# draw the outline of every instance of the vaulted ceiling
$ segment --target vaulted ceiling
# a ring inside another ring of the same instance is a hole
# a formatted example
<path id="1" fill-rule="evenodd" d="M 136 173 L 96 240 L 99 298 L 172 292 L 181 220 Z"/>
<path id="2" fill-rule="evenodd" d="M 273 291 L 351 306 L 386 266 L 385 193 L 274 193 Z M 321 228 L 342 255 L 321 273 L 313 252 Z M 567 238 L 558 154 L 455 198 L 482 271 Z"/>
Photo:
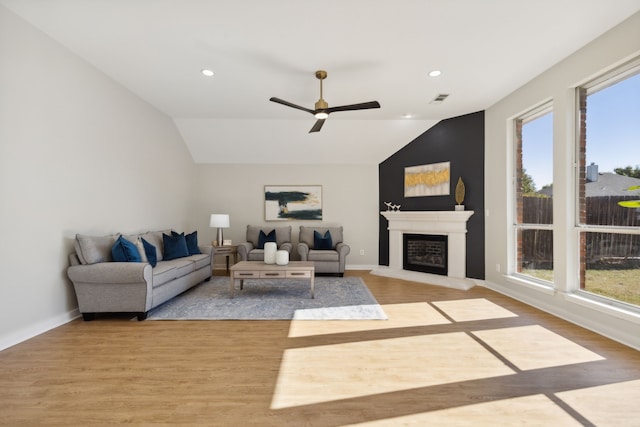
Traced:
<path id="1" fill-rule="evenodd" d="M 377 164 L 442 119 L 483 110 L 639 10 L 640 0 L 326 0 L 321 2 L 301 0 L 46 0 L 0 0 L 7 7 L 174 120 L 196 163 L 266 163 L 283 164 L 362 163 Z M 319 97 L 319 83 L 314 74 L 318 69 L 328 70 L 323 96 L 330 106 L 379 100 L 381 109 L 332 113 L 320 133 L 307 133 L 316 119 L 308 113 L 268 101 L 274 96 L 311 109 Z M 430 103 L 439 93 L 450 95 L 443 103 Z M 214 77 L 202 76 L 201 69 L 213 69 Z M 431 70 L 441 70 L 440 77 L 428 77 Z"/>

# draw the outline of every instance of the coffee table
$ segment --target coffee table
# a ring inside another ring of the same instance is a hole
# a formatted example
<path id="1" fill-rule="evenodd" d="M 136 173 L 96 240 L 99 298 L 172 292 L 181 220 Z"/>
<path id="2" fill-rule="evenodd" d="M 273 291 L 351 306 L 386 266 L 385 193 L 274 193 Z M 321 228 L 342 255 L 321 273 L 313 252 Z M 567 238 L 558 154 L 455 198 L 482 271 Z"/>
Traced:
<path id="1" fill-rule="evenodd" d="M 242 261 L 233 265 L 230 269 L 230 290 L 231 298 L 234 298 L 235 281 L 240 279 L 240 289 L 242 289 L 244 280 L 249 279 L 257 280 L 264 279 L 309 279 L 310 283 L 311 298 L 314 298 L 314 280 L 315 266 L 313 261 L 290 261 L 287 265 L 267 264 L 262 261 Z"/>

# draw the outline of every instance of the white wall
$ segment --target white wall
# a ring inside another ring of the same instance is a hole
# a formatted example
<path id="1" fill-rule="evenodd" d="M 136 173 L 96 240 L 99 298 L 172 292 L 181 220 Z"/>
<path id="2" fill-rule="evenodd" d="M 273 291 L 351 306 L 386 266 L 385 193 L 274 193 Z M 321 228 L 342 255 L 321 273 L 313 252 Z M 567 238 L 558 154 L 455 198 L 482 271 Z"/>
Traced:
<path id="1" fill-rule="evenodd" d="M 246 225 L 292 225 L 294 252 L 300 225 L 343 225 L 345 243 L 350 245 L 351 251 L 346 260 L 347 267 L 352 269 L 373 268 L 378 265 L 378 165 L 248 165 L 209 165 L 199 164 L 197 168 L 197 188 L 198 199 L 195 205 L 194 214 L 198 219 L 197 226 L 202 239 L 212 240 L 215 236 L 216 229 L 207 229 L 210 213 L 226 213 L 230 215 L 231 227 L 225 231 L 224 237 L 236 243 L 246 241 Z M 264 185 L 321 185 L 323 192 L 323 221 L 290 221 L 264 222 Z M 362 248 L 364 255 L 359 255 Z"/>
<path id="2" fill-rule="evenodd" d="M 604 307 L 597 307 L 593 304 L 580 304 L 568 295 L 576 285 L 576 256 L 571 251 L 570 242 L 576 240 L 577 232 L 574 228 L 574 179 L 571 165 L 574 161 L 575 111 L 574 88 L 594 76 L 640 53 L 640 12 L 578 51 L 488 109 L 485 116 L 485 177 L 486 235 L 493 237 L 486 239 L 486 285 L 492 288 L 579 324 L 634 347 L 640 349 L 640 317 L 626 315 Z M 557 293 L 547 293 L 509 281 L 504 274 L 509 264 L 508 253 L 508 239 L 509 225 L 512 221 L 509 202 L 511 173 L 510 165 L 513 157 L 512 141 L 508 131 L 508 124 L 513 117 L 546 100 L 553 100 L 554 114 L 554 271 Z M 496 271 L 496 265 L 500 265 L 501 272 Z"/>
<path id="3" fill-rule="evenodd" d="M 179 229 L 192 227 L 191 218 L 193 163 L 172 120 L 138 98 L 0 5 L 0 234 L 2 241 L 0 248 L 0 349 L 67 321 L 77 313 L 75 296 L 71 282 L 66 278 L 67 256 L 72 250 L 72 240 L 76 233 L 101 234 L 173 227 Z"/>
<path id="4" fill-rule="evenodd" d="M 303 166 L 281 165 L 194 165 L 172 121 L 0 5 L 0 220 L 0 272 L 0 349 L 65 322 L 77 314 L 75 296 L 65 272 L 75 233 L 100 234 L 170 228 L 199 231 L 201 242 L 212 239 L 216 231 L 207 227 L 210 212 L 230 213 L 232 226 L 225 234 L 236 242 L 243 241 L 246 224 L 277 224 L 264 222 L 263 185 L 318 184 L 323 186 L 324 224 L 345 226 L 345 239 L 353 249 L 346 262 L 352 268 L 369 268 L 378 265 L 378 165 Z M 555 247 L 557 282 L 563 290 L 571 280 L 566 241 L 572 237 L 572 178 L 564 165 L 572 161 L 573 101 L 571 86 L 640 50 L 640 13 L 490 108 L 486 113 L 486 198 L 487 216 L 486 285 L 639 348 L 640 338 L 638 323 L 567 301 L 563 293 L 551 295 L 515 285 L 494 270 L 496 264 L 507 267 L 507 186 L 510 149 L 506 128 L 509 118 L 546 99 L 553 98 L 555 109 L 555 195 L 556 207 L 555 226 L 559 232 Z M 293 228 L 314 222 L 290 222 Z"/>

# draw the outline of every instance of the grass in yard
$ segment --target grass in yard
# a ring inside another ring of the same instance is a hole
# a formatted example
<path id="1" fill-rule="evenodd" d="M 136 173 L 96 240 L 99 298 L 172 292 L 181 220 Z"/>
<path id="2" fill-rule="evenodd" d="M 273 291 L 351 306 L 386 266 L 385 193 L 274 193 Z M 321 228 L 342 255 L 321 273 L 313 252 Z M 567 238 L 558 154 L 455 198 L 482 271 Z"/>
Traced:
<path id="1" fill-rule="evenodd" d="M 553 282 L 553 270 L 543 269 L 524 269 L 520 272 L 523 274 L 531 276 L 538 279 L 545 280 L 551 282 Z"/>
<path id="2" fill-rule="evenodd" d="M 615 299 L 636 305 L 640 305 L 640 270 L 636 269 L 610 270 L 599 270 L 587 269 L 586 276 L 585 290 L 600 295 Z"/>
<path id="3" fill-rule="evenodd" d="M 621 301 L 640 306 L 640 269 L 634 268 L 628 269 L 587 269 L 586 273 L 585 290 L 589 292 Z M 542 280 L 553 281 L 553 270 L 539 270 L 528 269 L 522 271 L 522 273 Z"/>

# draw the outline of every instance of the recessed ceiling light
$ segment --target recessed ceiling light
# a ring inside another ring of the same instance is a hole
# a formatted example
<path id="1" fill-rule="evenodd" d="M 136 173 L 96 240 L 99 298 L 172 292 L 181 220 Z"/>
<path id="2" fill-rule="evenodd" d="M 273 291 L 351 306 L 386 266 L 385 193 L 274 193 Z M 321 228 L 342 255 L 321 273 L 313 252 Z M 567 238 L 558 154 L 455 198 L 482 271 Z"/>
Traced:
<path id="1" fill-rule="evenodd" d="M 405 115 L 404 113 L 402 117 L 406 119 L 409 119 L 414 117 L 413 114 L 407 113 Z"/>
<path id="2" fill-rule="evenodd" d="M 209 69 L 202 69 L 201 72 L 204 76 L 210 77 L 214 76 L 214 71 L 213 71 Z"/>
<path id="3" fill-rule="evenodd" d="M 431 77 L 436 77 L 441 75 L 441 71 L 439 70 L 431 70 L 428 75 Z"/>

